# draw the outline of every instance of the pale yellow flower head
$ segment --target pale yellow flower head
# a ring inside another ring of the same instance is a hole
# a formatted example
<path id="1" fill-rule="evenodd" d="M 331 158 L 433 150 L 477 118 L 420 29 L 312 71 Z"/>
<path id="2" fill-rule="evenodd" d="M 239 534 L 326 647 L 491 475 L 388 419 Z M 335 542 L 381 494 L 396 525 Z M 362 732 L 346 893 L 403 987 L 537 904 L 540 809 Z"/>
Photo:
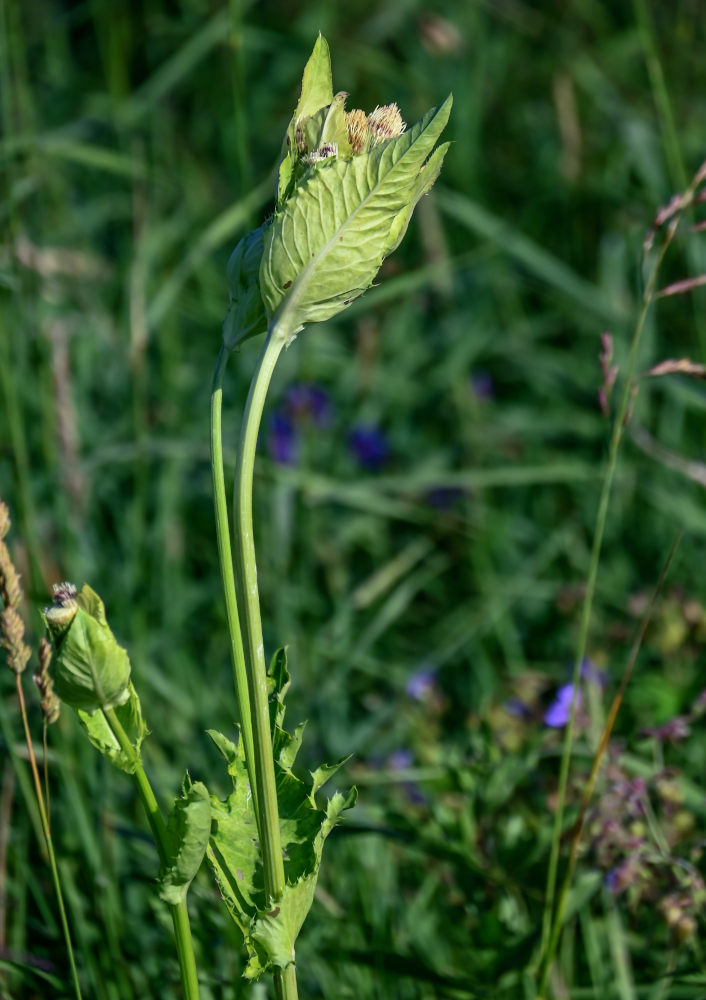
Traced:
<path id="1" fill-rule="evenodd" d="M 352 152 L 355 156 L 366 150 L 370 134 L 368 124 L 368 118 L 364 111 L 360 109 L 356 109 L 345 113 L 345 121 Z"/>
<path id="2" fill-rule="evenodd" d="M 396 103 L 392 103 L 388 105 L 376 107 L 367 118 L 368 128 L 374 143 L 398 137 L 405 131 L 406 124 L 402 119 L 400 111 Z"/>

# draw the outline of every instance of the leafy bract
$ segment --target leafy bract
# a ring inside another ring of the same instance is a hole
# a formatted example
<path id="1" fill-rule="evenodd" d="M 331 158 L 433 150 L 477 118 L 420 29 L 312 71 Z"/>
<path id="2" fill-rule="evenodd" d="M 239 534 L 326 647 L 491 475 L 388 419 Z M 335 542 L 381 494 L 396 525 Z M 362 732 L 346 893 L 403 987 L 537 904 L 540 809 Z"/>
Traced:
<path id="1" fill-rule="evenodd" d="M 299 100 L 287 130 L 282 157 L 278 174 L 277 201 L 279 206 L 283 203 L 289 193 L 294 175 L 298 156 L 296 130 L 308 118 L 315 115 L 331 103 L 333 99 L 332 77 L 329 48 L 326 40 L 320 33 L 304 70 Z"/>
<path id="2" fill-rule="evenodd" d="M 224 325 L 224 341 L 229 348 L 260 331 L 265 316 L 270 332 L 288 344 L 307 323 L 324 321 L 339 312 L 370 287 L 384 258 L 396 248 L 404 235 L 417 202 L 430 189 L 438 175 L 449 144 L 433 149 L 448 119 L 452 102 L 451 96 L 407 132 L 395 104 L 378 107 L 368 116 L 361 109 L 345 112 L 346 92 L 340 91 L 334 97 L 329 48 L 320 34 L 304 70 L 300 97 L 285 134 L 278 174 L 276 206 L 272 221 L 240 242 L 229 263 L 230 309 Z M 253 273 L 255 263 L 260 264 L 257 279 Z"/>
<path id="3" fill-rule="evenodd" d="M 383 260 L 401 241 L 418 200 L 428 191 L 438 176 L 449 143 L 433 148 L 450 115 L 452 96 L 426 114 L 410 131 L 379 143 L 358 156 L 331 159 L 312 165 L 275 216 L 265 236 L 260 272 L 260 290 L 271 324 L 288 343 L 305 324 L 325 320 L 344 308 L 371 285 Z"/>
<path id="4" fill-rule="evenodd" d="M 232 253 L 227 266 L 227 274 L 229 293 L 229 308 L 223 324 L 223 337 L 225 346 L 231 350 L 247 339 L 264 331 L 267 326 L 267 319 L 259 288 L 259 270 L 264 244 L 265 224 L 242 238 Z"/>
<path id="5" fill-rule="evenodd" d="M 176 905 L 186 899 L 188 889 L 202 862 L 208 843 L 211 830 L 211 803 L 207 787 L 201 782 L 190 782 L 187 776 L 181 798 L 176 799 L 167 823 L 166 837 L 168 856 L 160 874 L 160 897 L 169 904 Z"/>
<path id="6" fill-rule="evenodd" d="M 304 69 L 300 95 L 290 126 L 293 130 L 299 120 L 313 115 L 323 107 L 331 103 L 333 98 L 332 76 L 329 47 L 325 38 L 319 33 L 310 57 Z"/>
<path id="7" fill-rule="evenodd" d="M 128 699 L 115 709 L 119 721 L 129 739 L 134 751 L 134 756 L 122 750 L 105 716 L 102 711 L 89 712 L 77 708 L 77 715 L 80 723 L 86 732 L 91 743 L 114 765 L 127 773 L 134 773 L 140 758 L 141 744 L 149 732 L 142 716 L 139 695 L 130 681 L 128 687 Z"/>
<path id="8" fill-rule="evenodd" d="M 296 938 L 313 900 L 324 841 L 343 811 L 355 804 L 355 788 L 346 794 L 337 793 L 320 809 L 315 799 L 315 792 L 324 782 L 322 768 L 308 785 L 293 774 L 292 768 L 301 739 L 302 725 L 291 736 L 282 727 L 284 716 L 284 697 L 289 681 L 285 652 L 280 649 L 273 659 L 270 671 L 270 701 L 278 802 L 286 886 L 279 899 L 266 899 L 256 820 L 241 741 L 237 745 L 215 730 L 209 734 L 225 759 L 234 789 L 225 801 L 211 797 L 213 825 L 207 856 L 228 909 L 244 936 L 248 957 L 245 976 L 252 979 L 275 967 L 283 968 L 294 961 Z M 325 769 L 325 778 L 330 777 L 344 761 Z"/>
<path id="9" fill-rule="evenodd" d="M 126 650 L 119 646 L 107 622 L 103 602 L 90 586 L 85 584 L 76 598 L 77 610 L 69 625 L 58 631 L 52 628 L 51 616 L 45 612 L 45 620 L 54 641 L 56 656 L 53 672 L 56 692 L 62 701 L 74 708 L 90 713 L 119 706 L 130 698 L 130 664 Z"/>

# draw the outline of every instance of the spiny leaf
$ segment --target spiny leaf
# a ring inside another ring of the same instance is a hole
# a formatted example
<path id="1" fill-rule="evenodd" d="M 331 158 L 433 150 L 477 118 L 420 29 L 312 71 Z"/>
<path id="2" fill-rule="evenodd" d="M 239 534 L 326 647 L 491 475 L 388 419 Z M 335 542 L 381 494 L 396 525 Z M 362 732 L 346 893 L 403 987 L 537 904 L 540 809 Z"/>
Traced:
<path id="1" fill-rule="evenodd" d="M 91 743 L 116 766 L 127 773 L 134 773 L 140 755 L 141 745 L 148 732 L 142 716 L 139 697 L 133 685 L 128 682 L 128 700 L 115 708 L 119 721 L 129 738 L 135 752 L 135 756 L 129 756 L 121 749 L 115 736 L 102 711 L 89 712 L 78 708 L 77 715 L 80 723 L 86 732 Z"/>
<path id="2" fill-rule="evenodd" d="M 176 799 L 167 824 L 168 859 L 160 874 L 160 898 L 174 906 L 186 899 L 188 889 L 202 862 L 208 843 L 211 830 L 211 805 L 208 790 L 202 782 L 186 783 L 183 798 Z"/>
<path id="3" fill-rule="evenodd" d="M 343 811 L 355 802 L 355 789 L 346 794 L 336 793 L 322 810 L 315 801 L 315 793 L 343 762 L 317 768 L 310 787 L 295 776 L 291 769 L 301 742 L 303 724 L 291 735 L 281 728 L 284 715 L 284 695 L 289 684 L 286 650 L 282 649 L 272 659 L 269 678 L 271 722 L 275 755 L 275 771 L 285 874 L 285 887 L 281 896 L 275 900 L 266 898 L 256 821 L 241 741 L 237 745 L 221 734 L 211 730 L 209 734 L 227 762 L 234 788 L 224 803 L 212 796 L 211 802 L 213 825 L 207 856 L 228 909 L 243 934 L 249 958 L 245 976 L 253 979 L 274 967 L 284 967 L 293 961 L 296 938 L 313 900 L 324 840 Z"/>

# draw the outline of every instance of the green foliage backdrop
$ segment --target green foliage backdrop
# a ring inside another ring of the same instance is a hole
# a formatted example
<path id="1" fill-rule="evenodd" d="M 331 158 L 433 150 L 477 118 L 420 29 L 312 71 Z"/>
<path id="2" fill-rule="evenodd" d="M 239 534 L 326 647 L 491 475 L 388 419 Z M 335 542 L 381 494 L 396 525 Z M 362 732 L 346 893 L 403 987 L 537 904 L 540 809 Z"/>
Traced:
<path id="1" fill-rule="evenodd" d="M 256 480 L 256 521 L 266 649 L 288 642 L 292 678 L 287 719 L 309 719 L 308 763 L 355 754 L 341 781 L 361 788 L 356 815 L 330 838 L 317 899 L 299 945 L 300 991 L 306 997 L 406 998 L 517 996 L 539 925 L 559 742 L 538 716 L 511 738 L 502 705 L 532 684 L 547 704 L 571 664 L 609 423 L 598 406 L 600 334 L 609 329 L 622 363 L 640 290 L 640 245 L 655 213 L 705 159 L 706 25 L 699 0 L 626 4 L 381 0 L 355 3 L 27 0 L 0 4 L 0 489 L 13 514 L 12 551 L 23 575 L 33 629 L 52 583 L 66 578 L 98 588 L 153 727 L 144 751 L 157 786 L 174 795 L 186 766 L 196 781 L 219 769 L 207 728 L 232 733 L 235 713 L 212 515 L 208 441 L 209 386 L 227 304 L 226 261 L 236 241 L 272 211 L 277 160 L 305 59 L 319 30 L 330 41 L 336 84 L 350 93 L 349 108 L 396 101 L 410 123 L 454 92 L 449 151 L 438 186 L 420 204 L 403 245 L 383 268 L 379 285 L 337 319 L 305 331 L 282 358 L 268 407 Z M 618 726 L 629 752 L 649 757 L 639 732 L 688 710 L 703 687 L 704 427 L 706 396 L 700 382 L 673 377 L 643 382 L 622 452 L 588 650 L 615 685 L 624 666 L 641 597 L 653 585 L 677 530 L 687 532 Z M 50 733 L 52 821 L 87 996 L 108 1000 L 179 995 L 167 920 L 155 891 L 156 862 L 130 785 L 93 753 L 67 711 Z M 700 996 L 704 986 L 684 977 L 665 994 L 648 992 L 668 969 L 693 978 L 702 969 L 697 945 L 675 950 L 647 911 L 615 904 L 587 863 L 581 875 L 559 964 L 573 996 Z M 66 963 L 30 796 L 5 755 L 1 814 L 0 995 L 25 998 L 66 996 Z M 190 902 L 207 998 L 264 997 L 242 981 L 243 952 L 204 871 L 191 888 Z M 665 301 L 649 319 L 639 370 L 671 356 L 706 362 L 704 289 Z M 706 764 L 706 739 L 696 726 L 688 742 L 666 752 L 701 825 L 705 807 L 694 790 Z M 230 468 L 240 412 L 258 345 L 249 341 L 229 371 L 224 426 Z M 705 271 L 704 236 L 682 240 L 670 260 L 664 282 Z M 3 746 L 24 753 L 9 671 L 3 683 Z M 317 386 L 322 409 L 292 397 L 291 385 Z M 421 698 L 411 684 L 433 676 Z"/>

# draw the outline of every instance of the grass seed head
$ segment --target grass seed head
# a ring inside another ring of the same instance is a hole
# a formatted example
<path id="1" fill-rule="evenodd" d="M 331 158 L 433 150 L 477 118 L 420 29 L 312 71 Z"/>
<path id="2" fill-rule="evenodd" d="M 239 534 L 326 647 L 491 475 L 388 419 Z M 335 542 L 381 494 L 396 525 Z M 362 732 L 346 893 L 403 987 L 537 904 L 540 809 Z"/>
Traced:
<path id="1" fill-rule="evenodd" d="M 15 607 L 6 606 L 0 616 L 0 647 L 5 649 L 8 666 L 14 673 L 19 674 L 23 672 L 31 655 L 31 650 L 24 642 L 24 623 Z"/>
<path id="2" fill-rule="evenodd" d="M 60 716 L 61 703 L 54 690 L 53 680 L 49 671 L 52 654 L 51 643 L 43 636 L 39 645 L 39 670 L 33 675 L 33 679 L 40 693 L 42 711 L 47 725 L 54 723 Z"/>

